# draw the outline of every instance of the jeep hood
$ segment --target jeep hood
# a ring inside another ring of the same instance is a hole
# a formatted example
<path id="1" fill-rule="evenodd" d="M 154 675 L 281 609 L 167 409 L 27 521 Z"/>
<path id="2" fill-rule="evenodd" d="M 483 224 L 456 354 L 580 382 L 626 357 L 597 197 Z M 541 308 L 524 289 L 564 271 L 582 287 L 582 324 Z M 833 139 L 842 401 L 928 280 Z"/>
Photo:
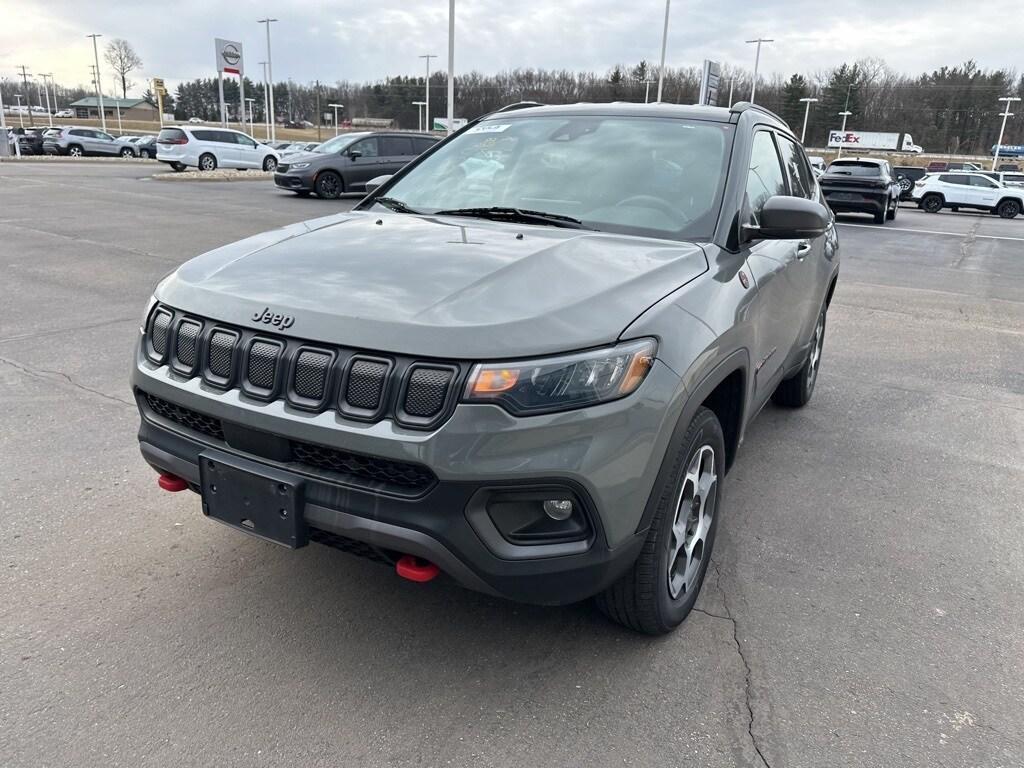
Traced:
<path id="1" fill-rule="evenodd" d="M 166 278 L 157 289 L 157 298 L 179 309 L 224 322 L 274 333 L 279 329 L 254 319 L 266 311 L 295 318 L 287 333 L 299 338 L 377 351 L 457 359 L 490 359 L 562 352 L 613 342 L 636 317 L 662 298 L 709 269 L 703 249 L 694 244 L 568 229 L 506 224 L 477 219 L 355 212 L 301 223 L 243 240 L 192 259 Z"/>

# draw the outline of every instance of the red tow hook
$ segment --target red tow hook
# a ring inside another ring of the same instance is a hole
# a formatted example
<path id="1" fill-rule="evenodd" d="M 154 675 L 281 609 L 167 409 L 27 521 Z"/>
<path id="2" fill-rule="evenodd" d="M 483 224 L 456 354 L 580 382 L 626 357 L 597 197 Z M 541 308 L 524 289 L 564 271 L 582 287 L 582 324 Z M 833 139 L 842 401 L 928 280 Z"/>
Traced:
<path id="1" fill-rule="evenodd" d="M 401 577 L 414 582 L 423 583 L 431 581 L 439 575 L 440 571 L 439 567 L 435 564 L 411 555 L 404 555 L 398 559 L 396 566 L 396 572 Z"/>
<path id="2" fill-rule="evenodd" d="M 187 490 L 189 486 L 186 480 L 178 476 L 166 473 L 161 473 L 158 478 L 158 484 L 161 489 L 171 492 L 178 492 Z"/>

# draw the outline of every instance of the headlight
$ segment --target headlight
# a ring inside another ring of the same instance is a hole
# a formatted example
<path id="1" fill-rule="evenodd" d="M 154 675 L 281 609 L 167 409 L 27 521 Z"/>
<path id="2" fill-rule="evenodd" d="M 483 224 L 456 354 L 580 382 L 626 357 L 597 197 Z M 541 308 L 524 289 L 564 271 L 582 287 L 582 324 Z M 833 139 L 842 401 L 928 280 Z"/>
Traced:
<path id="1" fill-rule="evenodd" d="M 470 375 L 463 400 L 470 403 L 491 402 L 498 403 L 514 414 L 527 415 L 578 408 L 626 397 L 638 388 L 652 367 L 657 347 L 654 339 L 642 339 L 607 348 L 536 360 L 477 364 Z"/>
<path id="2" fill-rule="evenodd" d="M 308 162 L 299 162 L 301 163 L 290 164 L 289 167 L 292 170 L 301 170 L 309 167 L 310 163 Z"/>
<path id="3" fill-rule="evenodd" d="M 156 295 L 151 295 L 146 305 L 141 321 L 140 329 L 144 334 L 149 320 L 150 315 L 157 302 Z"/>

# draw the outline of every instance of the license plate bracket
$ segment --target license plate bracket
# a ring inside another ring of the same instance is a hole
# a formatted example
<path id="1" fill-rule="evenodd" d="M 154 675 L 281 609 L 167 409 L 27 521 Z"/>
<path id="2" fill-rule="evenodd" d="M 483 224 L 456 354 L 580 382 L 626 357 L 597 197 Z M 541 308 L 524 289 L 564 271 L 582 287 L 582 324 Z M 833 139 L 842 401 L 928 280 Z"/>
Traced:
<path id="1" fill-rule="evenodd" d="M 203 513 L 212 519 L 259 538 L 294 549 L 308 544 L 308 533 L 302 516 L 303 502 L 303 482 L 288 473 L 215 450 L 208 450 L 200 453 L 200 479 Z"/>

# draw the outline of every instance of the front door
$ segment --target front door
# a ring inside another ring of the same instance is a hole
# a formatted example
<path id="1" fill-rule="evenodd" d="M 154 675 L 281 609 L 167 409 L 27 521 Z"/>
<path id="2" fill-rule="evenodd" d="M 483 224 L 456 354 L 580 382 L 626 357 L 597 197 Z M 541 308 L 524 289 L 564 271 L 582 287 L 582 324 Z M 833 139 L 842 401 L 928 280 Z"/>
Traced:
<path id="1" fill-rule="evenodd" d="M 985 176 L 978 174 L 972 174 L 969 178 L 968 196 L 972 205 L 991 208 L 997 204 L 1000 198 L 1002 191 L 996 182 Z"/>
<path id="2" fill-rule="evenodd" d="M 236 149 L 238 162 L 242 168 L 258 169 L 261 168 L 261 155 L 257 148 L 257 142 L 244 134 L 236 133 L 234 135 L 237 145 Z"/>
<path id="3" fill-rule="evenodd" d="M 377 176 L 382 174 L 380 160 L 379 141 L 378 137 L 369 137 L 356 142 L 345 151 L 344 176 L 345 189 L 349 191 L 361 191 L 365 189 L 366 182 Z"/>
<path id="4" fill-rule="evenodd" d="M 119 148 L 116 142 L 112 136 L 102 131 L 93 131 L 94 141 L 93 140 L 94 150 L 97 154 L 108 155 L 115 155 L 119 153 Z"/>

